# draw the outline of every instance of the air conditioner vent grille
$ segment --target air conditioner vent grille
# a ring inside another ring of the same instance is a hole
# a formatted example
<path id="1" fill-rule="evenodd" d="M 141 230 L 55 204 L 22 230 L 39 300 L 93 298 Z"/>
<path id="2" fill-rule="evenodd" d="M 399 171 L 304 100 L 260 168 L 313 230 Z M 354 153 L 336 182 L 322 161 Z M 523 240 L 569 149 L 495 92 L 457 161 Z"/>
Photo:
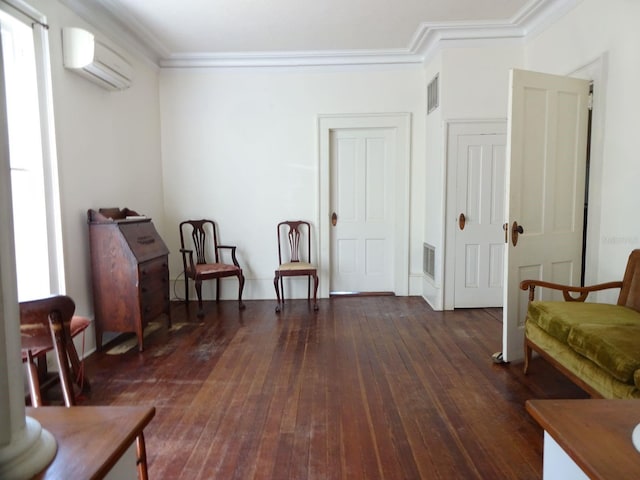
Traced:
<path id="1" fill-rule="evenodd" d="M 435 279 L 435 247 L 429 244 L 425 243 L 423 245 L 423 273 L 432 279 Z"/>
<path id="2" fill-rule="evenodd" d="M 427 113 L 429 114 L 439 106 L 439 74 L 436 74 L 434 78 L 430 81 L 427 87 Z"/>

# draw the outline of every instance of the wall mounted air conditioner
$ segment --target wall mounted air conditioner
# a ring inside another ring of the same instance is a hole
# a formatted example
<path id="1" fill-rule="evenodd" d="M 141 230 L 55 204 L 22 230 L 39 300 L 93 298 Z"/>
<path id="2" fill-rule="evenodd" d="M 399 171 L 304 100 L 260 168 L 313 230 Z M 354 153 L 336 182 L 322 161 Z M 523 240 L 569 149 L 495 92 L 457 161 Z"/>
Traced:
<path id="1" fill-rule="evenodd" d="M 112 47 L 96 39 L 92 33 L 80 28 L 68 27 L 62 29 L 63 60 L 64 66 L 106 89 L 111 90 L 122 90 L 128 88 L 131 84 L 133 73 L 133 67 Z"/>

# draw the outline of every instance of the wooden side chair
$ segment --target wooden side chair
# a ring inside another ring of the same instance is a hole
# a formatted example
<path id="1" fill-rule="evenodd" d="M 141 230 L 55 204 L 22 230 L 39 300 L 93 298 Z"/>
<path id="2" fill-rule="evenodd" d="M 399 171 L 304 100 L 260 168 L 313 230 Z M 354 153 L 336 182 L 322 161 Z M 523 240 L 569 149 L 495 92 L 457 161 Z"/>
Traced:
<path id="1" fill-rule="evenodd" d="M 73 386 L 75 381 L 83 392 L 89 389 L 88 379 L 83 378 L 83 371 L 72 338 L 86 329 L 90 322 L 84 317 L 74 316 L 75 304 L 69 296 L 57 295 L 51 297 L 19 303 L 20 325 L 23 360 L 27 362 L 30 393 L 32 407 L 39 407 L 43 406 L 38 366 L 35 359 L 44 360 L 47 351 L 55 351 L 64 403 L 66 407 L 76 406 L 76 398 Z M 148 475 L 145 440 L 142 431 L 136 439 L 138 478 L 142 480 L 148 480 Z"/>
<path id="2" fill-rule="evenodd" d="M 216 302 L 219 298 L 220 292 L 219 278 L 236 276 L 239 282 L 238 297 L 239 308 L 243 310 L 242 295 L 245 280 L 242 269 L 239 264 L 236 257 L 236 246 L 218 244 L 216 225 L 214 221 L 206 219 L 200 220 L 188 220 L 180 223 L 180 233 L 181 249 L 185 279 L 185 300 L 187 307 L 189 300 L 189 279 L 194 280 L 199 309 L 198 316 L 203 316 L 202 291 L 202 281 L 216 279 Z M 222 251 L 230 253 L 231 263 L 224 263 Z"/>
<path id="3" fill-rule="evenodd" d="M 75 404 L 74 383 L 85 393 L 90 389 L 89 381 L 85 378 L 81 363 L 73 342 L 73 338 L 85 330 L 90 322 L 86 317 L 74 316 L 75 304 L 69 296 L 57 295 L 45 298 L 19 303 L 20 317 L 21 345 L 23 361 L 27 363 L 27 372 L 32 406 L 37 407 L 42 406 L 41 381 L 46 381 L 46 353 L 54 350 L 58 368 L 58 372 L 65 404 Z"/>
<path id="4" fill-rule="evenodd" d="M 309 222 L 299 220 L 297 221 L 284 221 L 277 224 L 278 254 L 279 265 L 275 272 L 274 283 L 277 299 L 276 312 L 280 312 L 285 303 L 283 277 L 306 276 L 308 280 L 308 300 L 310 299 L 312 278 L 314 283 L 313 292 L 313 310 L 318 311 L 317 296 L 318 282 L 317 267 L 311 263 L 311 227 Z"/>

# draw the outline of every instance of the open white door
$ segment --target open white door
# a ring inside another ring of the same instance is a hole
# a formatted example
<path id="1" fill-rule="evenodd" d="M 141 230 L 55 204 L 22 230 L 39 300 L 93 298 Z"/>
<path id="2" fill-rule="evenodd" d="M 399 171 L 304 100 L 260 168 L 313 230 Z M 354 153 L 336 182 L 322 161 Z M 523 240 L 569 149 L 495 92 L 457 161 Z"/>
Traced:
<path id="1" fill-rule="evenodd" d="M 580 283 L 588 125 L 589 81 L 520 70 L 511 70 L 507 149 L 508 167 L 508 228 L 509 238 L 505 261 L 505 292 L 503 328 L 503 361 L 516 361 L 523 358 L 524 323 L 528 299 L 527 293 L 518 288 L 523 279 L 538 279 L 576 285 Z"/>

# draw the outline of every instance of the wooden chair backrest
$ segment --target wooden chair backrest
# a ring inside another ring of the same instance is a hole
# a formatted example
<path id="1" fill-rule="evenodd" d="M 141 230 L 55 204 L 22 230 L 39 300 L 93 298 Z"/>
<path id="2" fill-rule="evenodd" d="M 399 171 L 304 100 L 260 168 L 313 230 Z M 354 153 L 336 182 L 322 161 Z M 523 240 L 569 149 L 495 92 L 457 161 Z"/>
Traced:
<path id="1" fill-rule="evenodd" d="M 180 223 L 180 236 L 182 249 L 189 249 L 193 248 L 196 254 L 197 264 L 207 264 L 207 251 L 213 252 L 214 258 L 214 263 L 219 263 L 218 244 L 215 222 L 207 219 L 199 220 L 188 220 Z M 190 232 L 192 246 L 188 245 L 186 239 Z M 191 231 L 184 231 L 187 224 L 191 227 Z M 209 242 L 213 242 L 212 246 Z"/>
<path id="2" fill-rule="evenodd" d="M 636 249 L 631 252 L 627 264 L 617 304 L 626 306 L 640 312 L 640 249 Z"/>
<path id="3" fill-rule="evenodd" d="M 20 319 L 21 345 L 23 349 L 35 350 L 44 349 L 54 349 L 53 342 L 50 328 L 49 315 L 57 315 L 62 325 L 69 326 L 75 310 L 75 303 L 70 297 L 62 295 L 57 295 L 46 298 L 22 302 L 19 303 Z"/>
<path id="4" fill-rule="evenodd" d="M 279 223 L 277 227 L 279 264 L 290 262 L 295 262 L 306 261 L 301 257 L 306 257 L 307 262 L 311 262 L 311 240 L 310 223 L 305 221 L 297 220 L 299 221 L 284 221 Z M 289 259 L 283 262 L 283 250 L 288 252 L 282 247 L 283 233 L 283 226 L 287 227 L 285 230 L 288 247 Z M 301 241 L 303 241 L 306 234 L 306 253 L 301 247 Z M 302 230 L 306 227 L 306 232 Z"/>

